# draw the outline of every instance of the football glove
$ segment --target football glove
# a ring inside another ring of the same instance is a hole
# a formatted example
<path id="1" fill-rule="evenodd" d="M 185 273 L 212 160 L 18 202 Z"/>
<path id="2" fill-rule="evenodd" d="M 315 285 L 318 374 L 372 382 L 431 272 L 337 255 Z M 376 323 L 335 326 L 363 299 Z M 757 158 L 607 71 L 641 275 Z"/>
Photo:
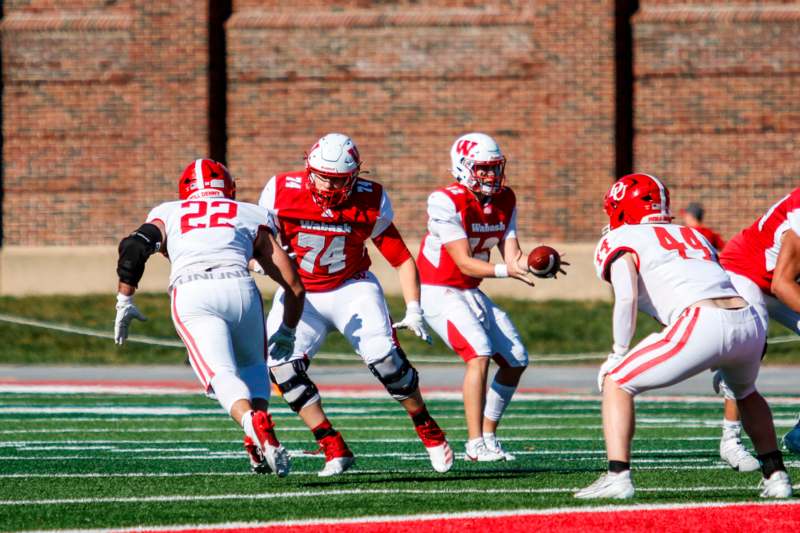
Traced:
<path id="1" fill-rule="evenodd" d="M 401 321 L 392 324 L 392 327 L 396 329 L 408 329 L 428 344 L 432 344 L 432 339 L 428 333 L 424 325 L 423 316 L 419 303 L 415 301 L 412 301 L 407 304 L 406 315 Z"/>
<path id="2" fill-rule="evenodd" d="M 606 375 L 624 359 L 624 355 L 612 352 L 607 357 L 606 361 L 602 364 L 598 373 L 597 379 L 597 383 L 599 392 L 603 393 L 603 385 Z"/>
<path id="3" fill-rule="evenodd" d="M 295 339 L 295 330 L 287 326 L 282 323 L 276 332 L 271 335 L 268 341 L 268 348 L 269 356 L 277 360 L 281 360 L 288 359 L 293 354 Z"/>
<path id="4" fill-rule="evenodd" d="M 147 318 L 139 311 L 133 301 L 133 296 L 118 294 L 117 297 L 115 325 L 114 331 L 116 344 L 122 345 L 128 337 L 128 328 L 133 319 L 137 319 L 144 322 Z"/>

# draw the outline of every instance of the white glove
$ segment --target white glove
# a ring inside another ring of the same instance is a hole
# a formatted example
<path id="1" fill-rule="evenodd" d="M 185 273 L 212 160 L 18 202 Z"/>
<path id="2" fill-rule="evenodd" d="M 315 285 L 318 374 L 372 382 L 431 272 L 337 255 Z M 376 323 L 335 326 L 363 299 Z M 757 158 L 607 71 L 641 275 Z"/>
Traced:
<path id="1" fill-rule="evenodd" d="M 396 329 L 408 329 L 414 333 L 417 336 L 429 344 L 432 344 L 432 339 L 424 326 L 423 315 L 418 301 L 412 301 L 407 304 L 406 315 L 401 321 L 392 324 L 392 327 Z"/>
<path id="2" fill-rule="evenodd" d="M 128 336 L 128 329 L 130 324 L 134 318 L 143 321 L 147 320 L 145 316 L 139 311 L 133 301 L 133 296 L 118 294 L 117 297 L 115 325 L 114 331 L 115 335 L 115 344 L 122 345 Z"/>
<path id="3" fill-rule="evenodd" d="M 295 339 L 295 329 L 290 328 L 282 323 L 276 332 L 271 335 L 268 341 L 268 348 L 269 356 L 274 359 L 281 360 L 287 359 L 293 355 Z"/>
<path id="4" fill-rule="evenodd" d="M 602 393 L 604 380 L 607 374 L 614 368 L 624 359 L 624 355 L 612 352 L 607 357 L 606 361 L 602 364 L 598 373 L 597 380 L 598 390 Z"/>

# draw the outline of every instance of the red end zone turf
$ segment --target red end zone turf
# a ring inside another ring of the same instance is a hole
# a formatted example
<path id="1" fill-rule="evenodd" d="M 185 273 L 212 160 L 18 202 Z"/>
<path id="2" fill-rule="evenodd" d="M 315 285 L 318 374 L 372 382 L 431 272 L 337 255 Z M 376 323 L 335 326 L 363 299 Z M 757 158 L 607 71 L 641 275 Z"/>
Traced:
<path id="1" fill-rule="evenodd" d="M 408 518 L 395 520 L 385 519 L 344 520 L 336 522 L 321 522 L 287 523 L 263 526 L 197 527 L 177 528 L 173 530 L 159 529 L 159 533 L 170 531 L 185 533 L 207 533 L 211 531 L 264 533 L 377 533 L 413 531 L 417 533 L 462 533 L 466 531 L 502 531 L 506 533 L 516 533 L 532 531 L 557 531 L 561 533 L 655 531 L 670 533 L 697 531 L 723 531 L 727 533 L 761 531 L 795 533 L 800 525 L 800 502 L 750 504 L 666 505 L 660 508 L 640 508 L 623 507 L 619 510 L 609 507 L 598 510 L 553 510 L 485 517 L 464 517 L 416 519 Z"/>

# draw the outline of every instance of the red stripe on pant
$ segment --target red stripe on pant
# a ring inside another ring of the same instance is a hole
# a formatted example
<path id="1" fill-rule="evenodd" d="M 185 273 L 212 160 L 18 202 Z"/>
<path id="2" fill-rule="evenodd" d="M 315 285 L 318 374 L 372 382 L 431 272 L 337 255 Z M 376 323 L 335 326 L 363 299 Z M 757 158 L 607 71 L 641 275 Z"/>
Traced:
<path id="1" fill-rule="evenodd" d="M 693 310 L 691 319 L 687 327 L 679 341 L 672 349 L 637 368 L 617 381 L 618 384 L 624 384 L 640 374 L 655 366 L 660 364 L 676 355 L 684 348 L 689 339 L 698 320 L 700 308 L 696 306 Z"/>
<path id="2" fill-rule="evenodd" d="M 669 330 L 664 338 L 650 345 L 643 347 L 629 355 L 616 367 L 609 372 L 611 375 L 621 370 L 634 360 L 655 350 L 669 344 L 688 313 L 688 308 L 679 318 Z"/>
<path id="3" fill-rule="evenodd" d="M 172 303 L 172 312 L 174 320 L 178 326 L 177 330 L 187 348 L 190 358 L 193 360 L 203 382 L 204 387 L 208 388 L 210 384 L 210 380 L 214 377 L 214 374 L 203 359 L 197 347 L 194 339 L 186 327 L 180 319 L 178 314 L 176 305 L 177 293 L 177 288 L 173 288 Z"/>
<path id="4" fill-rule="evenodd" d="M 447 323 L 447 335 L 449 344 L 450 344 L 455 352 L 466 362 L 478 356 L 475 350 L 466 339 L 458 330 L 452 322 L 448 320 Z"/>

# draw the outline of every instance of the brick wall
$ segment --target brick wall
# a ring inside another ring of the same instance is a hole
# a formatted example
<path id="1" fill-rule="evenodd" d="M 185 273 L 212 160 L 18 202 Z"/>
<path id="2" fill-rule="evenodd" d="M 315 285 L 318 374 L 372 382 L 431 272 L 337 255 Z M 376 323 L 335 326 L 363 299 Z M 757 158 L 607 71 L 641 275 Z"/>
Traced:
<path id="1" fill-rule="evenodd" d="M 637 169 L 660 175 L 671 188 L 676 211 L 692 200 L 706 204 L 708 224 L 716 227 L 728 238 L 748 224 L 767 207 L 800 183 L 800 51 L 800 2 L 686 2 L 644 0 L 633 21 L 635 50 L 635 161 Z"/>
<path id="2" fill-rule="evenodd" d="M 3 77 L 4 245 L 113 244 L 157 202 L 173 196 L 178 173 L 188 161 L 207 152 L 207 16 L 204 2 L 173 0 L 168 2 L 95 0 L 73 0 L 67 4 L 53 0 L 7 0 L 3 5 L 2 37 Z"/>
<path id="3" fill-rule="evenodd" d="M 458 135 L 476 129 L 495 135 L 508 157 L 507 175 L 521 202 L 520 221 L 524 234 L 543 239 L 593 239 L 602 223 L 599 201 L 613 175 L 613 1 L 552 1 L 426 2 L 424 8 L 415 2 L 348 1 L 338 3 L 303 1 L 292 4 L 237 0 L 228 24 L 228 155 L 231 169 L 238 177 L 242 198 L 255 200 L 265 182 L 273 173 L 301 168 L 303 154 L 318 137 L 328 131 L 342 131 L 354 137 L 372 177 L 388 186 L 402 233 L 418 237 L 424 230 L 425 199 L 431 190 L 449 181 L 449 146 Z"/>

